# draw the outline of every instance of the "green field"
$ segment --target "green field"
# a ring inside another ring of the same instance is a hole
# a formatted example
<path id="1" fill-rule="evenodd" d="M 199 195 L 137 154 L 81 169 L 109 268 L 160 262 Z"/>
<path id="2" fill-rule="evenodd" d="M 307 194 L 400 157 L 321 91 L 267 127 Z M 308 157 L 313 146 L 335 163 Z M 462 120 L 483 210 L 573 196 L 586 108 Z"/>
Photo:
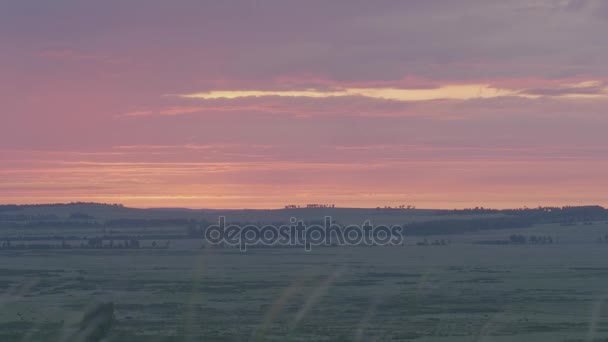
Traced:
<path id="1" fill-rule="evenodd" d="M 608 244 L 595 241 L 608 233 L 608 223 L 597 221 L 587 225 L 538 224 L 527 228 L 484 230 L 463 234 L 406 237 L 404 246 L 384 247 L 318 247 L 307 253 L 301 248 L 259 248 L 241 252 L 237 249 L 202 247 L 202 242 L 195 239 L 174 240 L 168 249 L 147 248 L 149 241 L 144 241 L 140 249 L 4 249 L 0 251 L 0 341 L 71 341 L 84 312 L 97 303 L 113 301 L 115 319 L 106 341 L 118 342 L 159 341 L 539 341 L 605 341 L 608 336 Z M 490 245 L 477 242 L 507 239 L 511 234 L 550 235 L 556 240 L 553 244 Z M 450 240 L 447 246 L 417 246 L 425 238 Z M 182 233 L 184 226 L 163 229 Z M 96 231 L 77 230 L 92 236 Z"/>

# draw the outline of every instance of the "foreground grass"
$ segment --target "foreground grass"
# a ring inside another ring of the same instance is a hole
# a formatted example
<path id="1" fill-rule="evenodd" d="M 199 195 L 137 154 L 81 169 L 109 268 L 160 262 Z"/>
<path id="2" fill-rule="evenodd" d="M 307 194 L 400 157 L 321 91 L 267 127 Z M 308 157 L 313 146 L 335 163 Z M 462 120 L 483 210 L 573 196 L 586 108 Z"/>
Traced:
<path id="1" fill-rule="evenodd" d="M 309 253 L 299 249 L 256 249 L 245 253 L 227 249 L 1 251 L 0 259 L 0 341 L 63 341 L 74 330 L 84 311 L 95 302 L 110 301 L 115 303 L 116 322 L 107 341 L 240 341 L 244 340 L 309 341 L 363 340 L 400 341 L 511 341 L 515 339 L 541 341 L 588 341 L 608 337 L 608 310 L 604 308 L 608 275 L 608 246 L 589 242 L 535 246 L 497 246 L 469 244 L 462 235 L 463 242 L 445 246 L 412 246 L 365 248 L 318 248 Z"/>

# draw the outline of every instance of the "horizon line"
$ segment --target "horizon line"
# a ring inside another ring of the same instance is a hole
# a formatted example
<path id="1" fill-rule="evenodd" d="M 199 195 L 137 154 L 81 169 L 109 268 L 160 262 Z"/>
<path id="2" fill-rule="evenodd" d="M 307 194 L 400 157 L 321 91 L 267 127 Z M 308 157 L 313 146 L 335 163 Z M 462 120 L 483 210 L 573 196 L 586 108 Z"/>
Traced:
<path id="1" fill-rule="evenodd" d="M 584 207 L 599 207 L 606 210 L 605 206 L 598 204 L 572 205 L 550 206 L 545 206 L 541 205 L 532 207 L 528 206 L 503 208 L 497 208 L 480 206 L 465 208 L 433 208 L 425 207 L 421 208 L 414 206 L 410 208 L 394 206 L 360 207 L 342 207 L 338 206 L 316 207 L 307 207 L 307 206 L 288 208 L 287 207 L 275 208 L 211 208 L 207 207 L 203 208 L 187 207 L 147 207 L 127 206 L 121 203 L 85 202 L 60 202 L 56 203 L 29 203 L 25 204 L 7 203 L 0 203 L 0 207 L 11 206 L 23 207 L 32 206 L 57 206 L 80 205 L 95 205 L 114 206 L 128 209 L 151 210 L 190 210 L 194 211 L 199 210 L 225 210 L 229 211 L 246 210 L 254 210 L 258 211 L 267 210 L 326 209 L 349 209 L 390 210 L 432 210 L 453 211 L 476 210 L 494 210 L 498 211 L 511 210 L 530 210 L 542 208 L 561 208 Z"/>

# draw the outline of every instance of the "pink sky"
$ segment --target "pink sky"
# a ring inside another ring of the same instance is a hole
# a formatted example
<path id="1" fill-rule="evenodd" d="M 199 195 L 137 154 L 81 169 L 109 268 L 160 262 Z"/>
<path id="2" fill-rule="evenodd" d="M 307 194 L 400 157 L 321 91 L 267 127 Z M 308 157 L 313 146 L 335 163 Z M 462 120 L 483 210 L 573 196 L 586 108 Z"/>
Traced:
<path id="1" fill-rule="evenodd" d="M 17 1 L 0 4 L 0 203 L 39 203 L 80 201 L 119 202 L 134 207 L 277 208 L 287 204 L 326 203 L 358 207 L 411 204 L 421 207 L 444 208 L 595 204 L 608 206 L 608 97 L 608 2 L 600 0 L 452 1 L 215 1 L 117 1 L 89 2 L 60 0 L 52 2 Z"/>

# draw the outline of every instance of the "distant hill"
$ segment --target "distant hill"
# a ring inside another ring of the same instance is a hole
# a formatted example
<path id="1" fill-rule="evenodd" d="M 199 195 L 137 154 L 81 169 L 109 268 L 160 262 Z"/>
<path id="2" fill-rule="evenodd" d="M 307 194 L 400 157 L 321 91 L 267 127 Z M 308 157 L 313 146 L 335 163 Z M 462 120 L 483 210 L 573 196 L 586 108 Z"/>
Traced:
<path id="1" fill-rule="evenodd" d="M 75 213 L 79 216 L 87 215 L 93 218 L 101 220 L 118 219 L 193 219 L 211 222 L 216 222 L 219 216 L 226 216 L 230 222 L 252 222 L 267 223 L 286 222 L 292 217 L 308 221 L 323 220 L 325 216 L 330 216 L 334 219 L 345 224 L 360 224 L 369 219 L 374 223 L 399 224 L 410 222 L 426 221 L 436 219 L 440 216 L 446 218 L 468 218 L 480 215 L 498 217 L 505 215 L 498 212 L 471 213 L 448 210 L 428 209 L 387 209 L 365 208 L 299 208 L 277 209 L 201 209 L 179 208 L 152 208 L 146 209 L 130 208 L 115 204 L 89 203 L 68 203 L 66 204 L 11 205 L 0 205 L 0 218 L 4 215 L 53 215 L 60 219 L 70 219 Z"/>
<path id="2" fill-rule="evenodd" d="M 251 209 L 229 210 L 170 208 L 140 209 L 113 204 L 87 203 L 70 203 L 66 204 L 26 205 L 0 205 L 0 240 L 5 239 L 3 243 L 8 244 L 10 240 L 25 241 L 34 237 L 38 240 L 62 241 L 66 239 L 73 240 L 85 240 L 93 246 L 105 239 L 113 240 L 119 237 L 124 240 L 137 241 L 143 238 L 150 240 L 192 239 L 201 238 L 205 229 L 218 222 L 219 216 L 225 216 L 227 224 L 262 226 L 268 224 L 279 226 L 288 224 L 291 218 L 304 221 L 306 225 L 324 225 L 325 217 L 330 216 L 333 222 L 344 228 L 349 225 L 361 225 L 367 221 L 373 225 L 402 226 L 404 236 L 420 236 L 450 234 L 463 234 L 486 230 L 500 230 L 516 228 L 529 228 L 539 224 L 558 224 L 564 226 L 590 226 L 595 221 L 608 221 L 608 211 L 600 206 L 496 210 L 479 208 L 459 210 L 384 208 L 340 208 L 326 207 L 255 210 Z"/>
<path id="3" fill-rule="evenodd" d="M 417 222 L 457 220 L 484 218 L 497 218 L 511 216 L 524 217 L 538 221 L 566 222 L 570 220 L 577 220 L 581 221 L 608 218 L 608 211 L 602 207 L 596 206 L 495 210 L 482 208 L 459 210 L 427 209 L 362 208 L 333 208 L 329 207 L 315 208 L 255 209 L 200 209 L 178 208 L 154 208 L 146 209 L 130 208 L 115 204 L 89 203 L 69 203 L 65 204 L 13 205 L 0 205 L 0 220 L 6 221 L 14 217 L 54 218 L 60 220 L 92 220 L 103 221 L 121 219 L 154 220 L 193 220 L 212 223 L 217 222 L 219 216 L 225 216 L 228 222 L 235 223 L 286 223 L 291 217 L 308 222 L 322 222 L 325 216 L 331 216 L 333 220 L 343 224 L 360 224 L 368 220 L 375 224 L 403 224 Z"/>

